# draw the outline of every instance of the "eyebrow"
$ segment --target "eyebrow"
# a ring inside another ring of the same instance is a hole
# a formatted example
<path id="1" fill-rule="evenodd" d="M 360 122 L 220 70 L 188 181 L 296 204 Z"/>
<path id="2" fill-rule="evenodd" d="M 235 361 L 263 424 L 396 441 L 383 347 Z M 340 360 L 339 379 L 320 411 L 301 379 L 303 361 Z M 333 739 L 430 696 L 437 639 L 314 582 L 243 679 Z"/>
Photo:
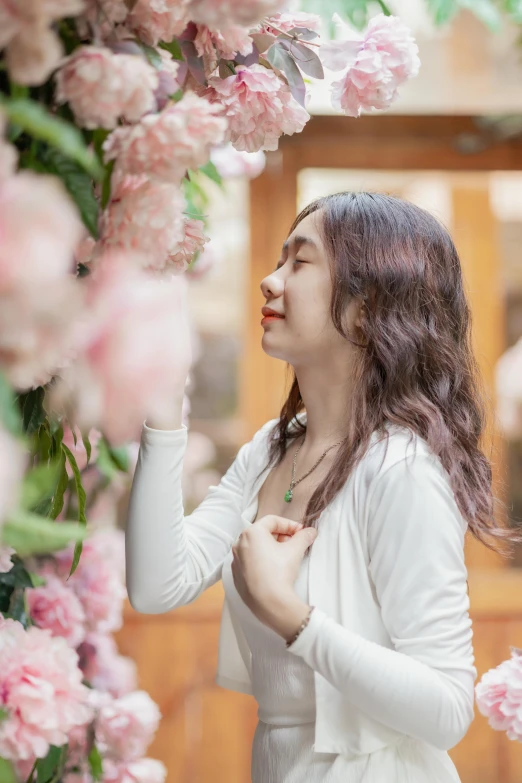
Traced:
<path id="1" fill-rule="evenodd" d="M 319 249 L 318 248 L 317 244 L 309 237 L 302 235 L 295 235 L 293 240 L 288 240 L 284 242 L 282 246 L 283 252 L 287 252 L 291 245 L 294 244 L 296 252 L 304 244 L 309 245 L 315 249 Z"/>
<path id="2" fill-rule="evenodd" d="M 295 235 L 293 239 L 285 241 L 282 246 L 281 258 L 275 268 L 278 269 L 282 261 L 286 260 L 290 248 L 293 244 L 296 254 L 303 245 L 307 245 L 316 250 L 319 249 L 317 244 L 309 237 L 302 235 Z"/>

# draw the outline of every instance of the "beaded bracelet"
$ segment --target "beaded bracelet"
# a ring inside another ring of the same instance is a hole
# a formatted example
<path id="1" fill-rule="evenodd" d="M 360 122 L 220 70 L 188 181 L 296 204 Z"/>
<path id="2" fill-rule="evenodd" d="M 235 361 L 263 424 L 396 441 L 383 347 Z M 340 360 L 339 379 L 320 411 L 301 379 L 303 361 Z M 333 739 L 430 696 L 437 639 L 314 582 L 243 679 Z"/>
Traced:
<path id="1" fill-rule="evenodd" d="M 303 621 L 300 627 L 294 636 L 291 640 L 286 642 L 286 648 L 290 647 L 296 640 L 303 630 L 308 624 L 313 610 L 316 606 L 311 605 L 307 617 Z"/>

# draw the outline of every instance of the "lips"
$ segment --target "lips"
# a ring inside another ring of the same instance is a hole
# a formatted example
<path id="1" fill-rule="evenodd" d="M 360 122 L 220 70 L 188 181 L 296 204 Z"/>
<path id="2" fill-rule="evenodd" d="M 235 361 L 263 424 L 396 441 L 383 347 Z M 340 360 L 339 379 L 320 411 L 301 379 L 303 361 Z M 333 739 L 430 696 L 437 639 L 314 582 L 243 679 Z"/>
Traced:
<path id="1" fill-rule="evenodd" d="M 262 312 L 263 317 L 271 317 L 284 318 L 285 316 L 281 314 L 271 310 L 271 309 L 267 307 L 263 307 L 261 312 Z"/>

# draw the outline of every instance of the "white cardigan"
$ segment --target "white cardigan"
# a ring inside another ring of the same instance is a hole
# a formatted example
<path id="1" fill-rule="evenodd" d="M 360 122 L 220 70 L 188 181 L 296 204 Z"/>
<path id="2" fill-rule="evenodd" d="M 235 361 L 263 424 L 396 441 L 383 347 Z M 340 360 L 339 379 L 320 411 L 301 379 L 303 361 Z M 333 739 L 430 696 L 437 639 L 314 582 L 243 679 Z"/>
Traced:
<path id="1" fill-rule="evenodd" d="M 408 735 L 446 751 L 463 739 L 474 716 L 474 683 L 476 679 L 463 548 L 466 524 L 458 509 L 444 469 L 425 441 L 403 427 L 388 425 L 388 446 L 374 434 L 369 448 L 342 489 L 318 520 L 318 534 L 309 553 L 309 602 L 316 606 L 309 624 L 288 651 L 301 656 L 314 670 L 317 715 L 314 751 L 354 755 L 371 753 Z M 180 430 L 155 430 L 143 424 L 139 454 L 130 497 L 126 533 L 127 588 L 131 604 L 138 612 L 156 614 L 190 603 L 221 578 L 222 563 L 240 532 L 248 524 L 267 470 L 254 482 L 268 455 L 267 435 L 278 419 L 267 422 L 240 451 L 218 485 L 210 487 L 205 500 L 189 515 L 184 517 L 181 478 L 188 431 L 184 424 Z M 221 620 L 216 681 L 222 687 L 251 694 L 250 671 L 251 654 L 239 624 L 225 599 Z"/>

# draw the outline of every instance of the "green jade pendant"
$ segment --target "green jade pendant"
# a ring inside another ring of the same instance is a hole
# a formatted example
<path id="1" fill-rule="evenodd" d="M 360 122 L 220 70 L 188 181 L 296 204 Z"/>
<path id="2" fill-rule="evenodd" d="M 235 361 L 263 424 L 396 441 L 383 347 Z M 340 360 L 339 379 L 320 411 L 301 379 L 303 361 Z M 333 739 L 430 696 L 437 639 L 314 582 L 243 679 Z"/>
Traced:
<path id="1" fill-rule="evenodd" d="M 284 497 L 285 502 L 291 502 L 293 494 L 291 489 L 289 489 L 286 493 Z"/>

